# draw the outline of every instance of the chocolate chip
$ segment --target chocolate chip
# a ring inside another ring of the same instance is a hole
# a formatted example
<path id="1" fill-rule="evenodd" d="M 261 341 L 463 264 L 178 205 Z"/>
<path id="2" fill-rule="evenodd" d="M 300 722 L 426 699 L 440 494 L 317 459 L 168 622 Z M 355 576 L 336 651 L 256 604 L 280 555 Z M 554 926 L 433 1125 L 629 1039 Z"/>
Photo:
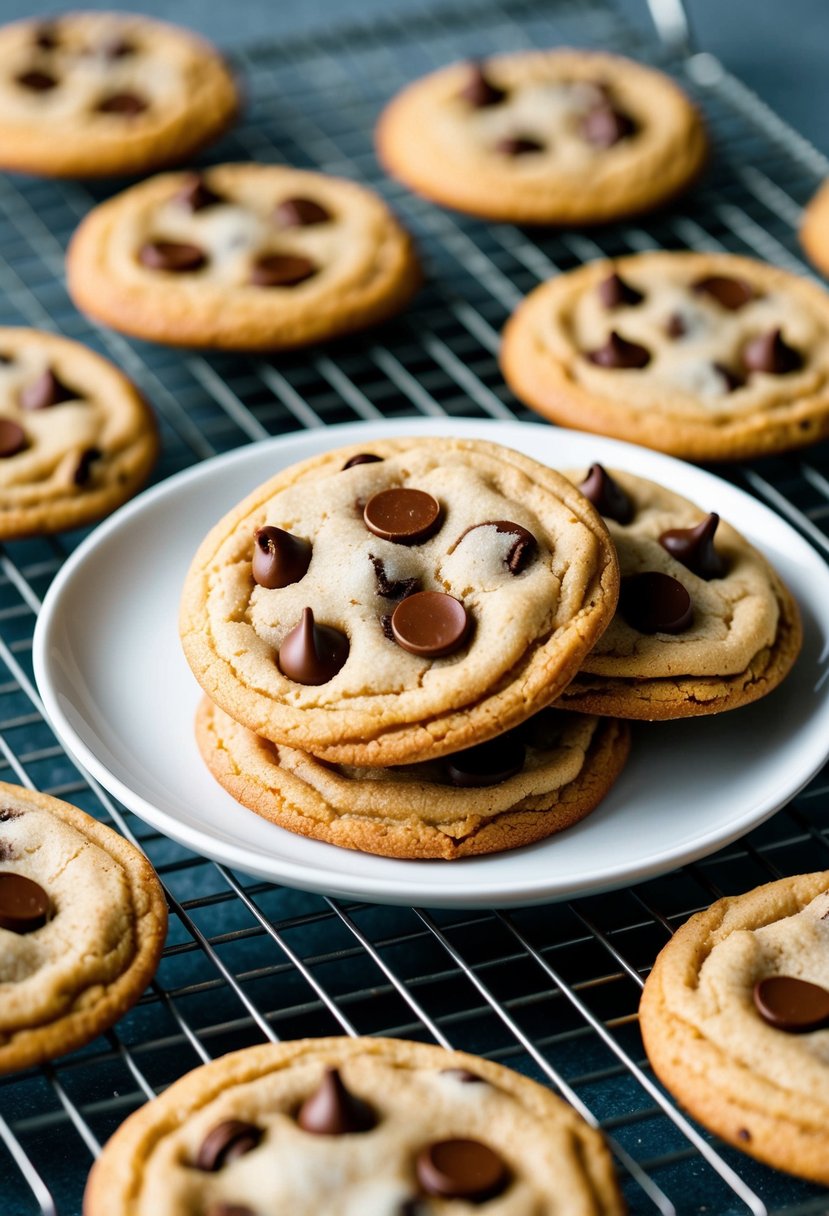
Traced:
<path id="1" fill-rule="evenodd" d="M 364 506 L 363 515 L 365 526 L 375 535 L 393 543 L 411 545 L 423 543 L 438 531 L 442 520 L 442 512 L 440 504 L 431 494 L 417 489 L 402 487 L 395 487 L 375 493 Z"/>
<path id="2" fill-rule="evenodd" d="M 195 213 L 226 201 L 223 197 L 210 188 L 201 174 L 194 173 L 189 175 L 181 189 L 173 197 L 173 201 L 184 207 L 192 213 Z"/>
<path id="3" fill-rule="evenodd" d="M 621 306 L 634 306 L 638 304 L 644 299 L 644 295 L 614 272 L 602 281 L 598 287 L 598 292 L 601 302 L 608 311 Z"/>
<path id="4" fill-rule="evenodd" d="M 28 445 L 26 434 L 22 427 L 14 421 L 7 419 L 0 419 L 0 458 L 5 458 L 13 456 L 24 450 Z"/>
<path id="5" fill-rule="evenodd" d="M 48 894 L 37 882 L 13 872 L 0 872 L 0 927 L 22 935 L 37 930 L 45 924 L 49 916 L 50 902 Z"/>
<path id="6" fill-rule="evenodd" d="M 615 330 L 611 332 L 604 346 L 586 353 L 586 357 L 593 363 L 601 367 L 611 369 L 641 369 L 648 365 L 651 357 L 649 351 L 644 347 L 621 337 Z"/>
<path id="7" fill-rule="evenodd" d="M 507 136 L 498 141 L 495 146 L 495 151 L 505 156 L 512 158 L 543 151 L 545 145 L 531 137 L 513 136 Z"/>
<path id="8" fill-rule="evenodd" d="M 95 107 L 97 112 L 102 113 L 123 115 L 129 117 L 138 115 L 148 109 L 149 102 L 136 93 L 123 92 L 109 95 L 99 101 Z"/>
<path id="9" fill-rule="evenodd" d="M 735 391 L 745 385 L 745 379 L 737 372 L 725 365 L 719 362 L 714 362 L 712 366 L 722 380 L 727 392 Z"/>
<path id="10" fill-rule="evenodd" d="M 748 341 L 742 351 L 742 359 L 747 370 L 777 375 L 782 375 L 801 369 L 803 362 L 801 354 L 795 349 L 787 344 L 783 338 L 780 328 L 775 328 Z"/>
<path id="11" fill-rule="evenodd" d="M 396 1216 L 427 1216 L 426 1208 L 418 1198 L 411 1198 L 404 1201 L 398 1206 Z"/>
<path id="12" fill-rule="evenodd" d="M 248 1153 L 257 1147 L 263 1134 L 261 1129 L 250 1123 L 234 1119 L 230 1119 L 221 1122 L 210 1130 L 198 1150 L 194 1164 L 196 1169 L 207 1172 L 217 1172 L 232 1161 Z"/>
<path id="13" fill-rule="evenodd" d="M 264 526 L 255 531 L 252 565 L 252 573 L 255 583 L 267 589 L 281 588 L 300 581 L 307 571 L 312 556 L 312 546 L 309 541 L 274 526 Z"/>
<path id="14" fill-rule="evenodd" d="M 538 549 L 537 541 L 533 534 L 523 527 L 512 521 L 502 520 L 494 520 L 472 525 L 463 532 L 456 542 L 456 546 L 471 532 L 479 528 L 493 527 L 497 533 L 514 536 L 514 540 L 508 551 L 505 560 L 507 567 L 512 574 L 516 575 L 522 572 L 532 560 Z"/>
<path id="15" fill-rule="evenodd" d="M 607 149 L 635 133 L 636 127 L 632 119 L 626 114 L 610 105 L 602 104 L 590 110 L 583 118 L 581 124 L 581 133 L 583 138 L 594 146 Z"/>
<path id="16" fill-rule="evenodd" d="M 441 1070 L 441 1075 L 449 1076 L 461 1083 L 465 1084 L 480 1083 L 485 1084 L 484 1078 L 477 1074 L 465 1068 L 447 1068 Z"/>
<path id="17" fill-rule="evenodd" d="M 21 817 L 24 812 L 10 808 L 0 808 L 0 822 L 7 822 Z"/>
<path id="18" fill-rule="evenodd" d="M 81 399 L 81 394 L 63 382 L 51 368 L 46 370 L 38 378 L 20 389 L 19 402 L 22 409 L 35 411 L 51 407 L 69 400 Z"/>
<path id="19" fill-rule="evenodd" d="M 295 682 L 307 685 L 321 685 L 331 680 L 344 665 L 349 654 L 349 642 L 345 635 L 333 627 L 316 624 L 311 607 L 305 607 L 300 621 L 287 635 L 280 646 L 278 654 L 278 665 L 283 674 Z"/>
<path id="20" fill-rule="evenodd" d="M 56 49 L 60 44 L 60 40 L 56 26 L 45 24 L 37 28 L 34 35 L 34 43 L 40 50 L 49 51 Z"/>
<path id="21" fill-rule="evenodd" d="M 47 92 L 58 86 L 59 81 L 56 77 L 44 71 L 33 69 L 19 74 L 15 77 L 16 84 L 33 92 Z"/>
<path id="22" fill-rule="evenodd" d="M 499 784 L 514 776 L 523 769 L 526 752 L 524 744 L 514 733 L 509 732 L 489 741 L 453 754 L 445 759 L 447 774 L 452 785 L 461 788 L 477 788 Z"/>
<path id="23" fill-rule="evenodd" d="M 736 1134 L 739 1140 L 746 1143 L 752 1141 L 752 1136 L 748 1129 L 744 1128 L 739 1128 Z"/>
<path id="24" fill-rule="evenodd" d="M 755 1005 L 760 1015 L 769 1025 L 789 1033 L 807 1033 L 829 1026 L 829 990 L 819 985 L 790 976 L 771 976 L 756 982 L 753 992 Z"/>
<path id="25" fill-rule="evenodd" d="M 688 332 L 686 321 L 680 312 L 674 312 L 669 317 L 665 325 L 665 334 L 670 338 L 675 340 L 684 336 Z"/>
<path id="26" fill-rule="evenodd" d="M 302 1103 L 297 1114 L 297 1122 L 304 1131 L 319 1135 L 341 1135 L 367 1132 L 376 1125 L 377 1119 L 371 1106 L 348 1090 L 336 1068 L 327 1068 L 324 1073 L 318 1089 Z"/>
<path id="27" fill-rule="evenodd" d="M 302 197 L 294 197 L 283 200 L 275 209 L 275 220 L 284 227 L 288 228 L 314 226 L 328 222 L 332 219 L 331 214 L 325 207 L 313 200 Z"/>
<path id="28" fill-rule="evenodd" d="M 378 585 L 378 594 L 385 598 L 400 600 L 420 590 L 420 580 L 415 577 L 399 580 L 389 580 L 386 574 L 385 565 L 382 559 L 369 554 L 369 559 L 373 565 Z"/>
<path id="29" fill-rule="evenodd" d="M 341 472 L 353 467 L 363 464 L 383 462 L 383 458 L 370 453 L 360 453 L 348 459 L 343 466 Z"/>
<path id="30" fill-rule="evenodd" d="M 81 487 L 86 485 L 89 481 L 92 464 L 101 458 L 102 454 L 101 450 L 96 447 L 89 447 L 80 454 L 73 476 L 73 481 L 76 486 Z"/>
<path id="31" fill-rule="evenodd" d="M 695 527 L 671 529 L 664 532 L 659 537 L 660 544 L 678 561 L 700 577 L 706 580 L 721 578 L 725 575 L 727 568 L 726 563 L 714 545 L 714 538 L 719 521 L 718 513 L 710 513 Z"/>
<path id="32" fill-rule="evenodd" d="M 595 463 L 590 468 L 585 478 L 578 486 L 579 491 L 588 499 L 602 516 L 612 519 L 623 525 L 629 524 L 633 518 L 634 510 L 631 500 L 622 488 L 607 472 L 601 464 Z"/>
<path id="33" fill-rule="evenodd" d="M 210 1205 L 206 1212 L 206 1216 L 256 1216 L 256 1214 L 252 1209 L 245 1205 L 222 1201 L 219 1201 Z"/>
<path id="34" fill-rule="evenodd" d="M 479 62 L 471 62 L 469 70 L 469 76 L 466 84 L 458 95 L 475 108 L 484 108 L 499 104 L 507 97 L 507 91 L 497 86 L 490 80 Z"/>
<path id="35" fill-rule="evenodd" d="M 174 273 L 184 273 L 198 271 L 206 264 L 207 258 L 203 250 L 194 244 L 161 240 L 154 240 L 144 244 L 139 251 L 138 257 L 141 264 L 151 269 Z"/>
<path id="36" fill-rule="evenodd" d="M 317 267 L 310 259 L 301 255 L 285 254 L 270 254 L 260 256 L 253 264 L 250 277 L 251 284 L 264 287 L 292 287 L 305 281 L 317 273 Z"/>
<path id="37" fill-rule="evenodd" d="M 417 1158 L 416 1171 L 419 1183 L 427 1194 L 441 1198 L 466 1200 L 475 1203 L 482 1203 L 502 1193 L 509 1181 L 509 1172 L 504 1162 L 495 1151 L 479 1141 L 468 1139 L 451 1139 L 433 1143 L 422 1149 Z"/>
<path id="38" fill-rule="evenodd" d="M 466 640 L 471 622 L 463 604 L 452 596 L 441 592 L 423 591 L 407 597 L 400 602 L 392 614 L 391 625 L 394 639 L 402 648 L 415 655 L 430 658 L 442 657 L 457 651 Z"/>
<path id="39" fill-rule="evenodd" d="M 692 284 L 692 289 L 695 293 L 709 296 L 728 311 L 737 311 L 756 298 L 756 293 L 754 289 L 748 282 L 728 276 L 710 275 L 696 281 Z"/>
<path id="40" fill-rule="evenodd" d="M 122 35 L 114 35 L 101 44 L 100 51 L 106 59 L 115 60 L 136 54 L 138 49 L 134 42 Z"/>
<path id="41" fill-rule="evenodd" d="M 693 619 L 693 608 L 691 598 L 687 590 L 678 580 L 660 572 L 650 571 L 623 579 L 619 603 L 621 614 L 631 627 L 645 634 L 664 633 L 677 634 L 689 629 Z"/>
<path id="42" fill-rule="evenodd" d="M 0 861 L 10 861 L 16 859 L 16 851 L 10 843 L 0 840 Z"/>

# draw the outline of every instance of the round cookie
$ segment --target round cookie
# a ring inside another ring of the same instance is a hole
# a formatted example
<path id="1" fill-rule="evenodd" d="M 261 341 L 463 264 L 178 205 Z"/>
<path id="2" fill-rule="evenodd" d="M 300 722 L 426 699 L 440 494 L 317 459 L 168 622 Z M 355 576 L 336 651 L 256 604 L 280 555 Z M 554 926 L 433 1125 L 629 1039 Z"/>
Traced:
<path id="1" fill-rule="evenodd" d="M 799 234 L 802 247 L 810 259 L 824 275 L 829 275 L 829 182 L 824 182 L 807 205 L 804 211 Z"/>
<path id="2" fill-rule="evenodd" d="M 595 261 L 540 285 L 522 302 L 505 327 L 501 352 L 502 372 L 516 396 L 542 414 L 565 425 L 613 436 L 693 460 L 736 460 L 803 446 L 829 434 L 829 295 L 815 284 L 765 263 L 729 254 L 648 252 L 612 261 Z"/>
<path id="3" fill-rule="evenodd" d="M 235 117 L 239 100 L 232 76 L 215 48 L 187 30 L 142 16 L 102 12 L 72 12 L 51 18 L 22 21 L 0 28 L 0 167 L 54 177 L 91 177 L 144 172 L 184 159 L 218 136 Z"/>
<path id="4" fill-rule="evenodd" d="M 395 858 L 454 858 L 494 853 L 534 843 L 577 823 L 595 808 L 614 783 L 626 761 L 629 749 L 629 728 L 619 721 L 544 710 L 511 732 L 465 752 L 455 753 L 438 761 L 385 769 L 331 766 L 295 749 L 274 745 L 241 726 L 205 697 L 197 713 L 196 734 L 201 754 L 214 777 L 239 802 L 285 829 L 344 847 Z"/>
<path id="5" fill-rule="evenodd" d="M 699 172 L 706 157 L 707 141 L 699 115 L 684 93 L 664 74 L 622 57 L 586 50 L 558 50 L 504 53 L 480 63 L 455 63 L 414 82 L 397 95 L 382 113 L 376 133 L 377 154 L 387 171 L 412 189 L 437 203 L 493 220 L 548 224 L 591 224 L 650 209 L 682 191 Z"/>
<path id="6" fill-rule="evenodd" d="M 555 1209 L 557 1216 L 621 1216 L 626 1211 L 603 1137 L 551 1091 L 497 1063 L 428 1044 L 383 1038 L 319 1038 L 253 1047 L 224 1056 L 191 1072 L 127 1119 L 111 1138 L 91 1172 L 84 1198 L 84 1216 L 176 1216 L 183 1212 L 255 1216 L 278 1209 L 299 1216 L 366 1216 L 370 1213 L 422 1214 L 469 1209 L 509 1216 Z"/>
<path id="7" fill-rule="evenodd" d="M 561 475 L 510 449 L 477 440 L 404 438 L 335 450 L 288 468 L 259 488 L 212 529 L 195 556 L 183 592 L 180 626 L 186 658 L 206 693 L 234 719 L 270 741 L 307 751 L 327 761 L 373 767 L 436 758 L 500 735 L 552 701 L 572 677 L 612 617 L 618 590 L 618 563 L 606 529 L 593 508 Z"/>
<path id="8" fill-rule="evenodd" d="M 616 616 L 557 703 L 563 708 L 644 720 L 668 719 L 716 713 L 743 705 L 769 694 L 789 672 L 800 650 L 802 635 L 797 604 L 769 563 L 731 526 L 660 485 L 620 471 L 593 466 L 586 480 L 582 474 L 572 476 L 603 514 L 617 549 L 623 581 Z"/>
<path id="9" fill-rule="evenodd" d="M 133 384 L 110 362 L 78 343 L 47 333 L 29 329 L 0 328 L 0 539 L 58 531 L 87 524 L 108 513 L 132 496 L 146 480 L 158 452 L 158 439 L 154 416 Z"/>
<path id="10" fill-rule="evenodd" d="M 376 194 L 351 181 L 277 165 L 247 163 L 211 167 L 202 174 L 171 173 L 149 178 L 90 211 L 72 238 L 67 255 L 68 288 L 77 307 L 91 316 L 126 333 L 168 344 L 231 349 L 269 350 L 295 347 L 341 335 L 378 323 L 403 309 L 420 283 L 420 270 L 411 239 Z"/>
<path id="11" fill-rule="evenodd" d="M 829 871 L 781 879 L 739 896 L 723 898 L 685 923 L 660 953 L 643 990 L 639 1019 L 647 1053 L 656 1074 L 693 1116 L 732 1145 L 766 1163 L 824 1185 L 829 1182 Z M 798 981 L 818 986 L 818 992 L 805 990 Z M 790 977 L 790 983 L 779 985 L 780 976 Z"/>
<path id="12" fill-rule="evenodd" d="M 121 836 L 70 804 L 20 787 L 0 782 L 0 1074 L 22 1069 L 79 1048 L 111 1025 L 138 1000 L 156 970 L 166 935 L 167 909 L 163 892 L 147 857 Z"/>

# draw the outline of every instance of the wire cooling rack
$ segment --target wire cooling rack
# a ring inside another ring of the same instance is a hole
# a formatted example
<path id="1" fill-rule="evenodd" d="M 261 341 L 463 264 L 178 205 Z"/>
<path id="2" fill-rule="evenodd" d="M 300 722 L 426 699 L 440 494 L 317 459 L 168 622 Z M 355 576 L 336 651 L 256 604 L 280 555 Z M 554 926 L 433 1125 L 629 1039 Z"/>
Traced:
<path id="1" fill-rule="evenodd" d="M 660 47 L 636 36 L 607 4 L 508 0 L 381 23 L 257 48 L 238 56 L 252 102 L 247 117 L 210 158 L 284 161 L 356 178 L 379 189 L 418 235 L 430 282 L 406 316 L 368 335 L 273 362 L 225 355 L 201 357 L 133 343 L 92 326 L 71 307 L 63 287 L 63 249 L 78 219 L 115 188 L 0 178 L 0 324 L 32 324 L 65 333 L 108 354 L 135 378 L 159 412 L 164 446 L 158 477 L 260 437 L 344 421 L 406 415 L 527 417 L 509 396 L 496 367 L 497 335 L 509 311 L 539 280 L 591 257 L 659 247 L 746 251 L 807 275 L 793 235 L 801 209 L 829 164 L 708 55 L 685 52 L 680 24 Z M 0 775 L 69 799 L 138 840 L 164 879 L 172 909 L 169 940 L 156 981 L 137 1007 L 91 1046 L 51 1065 L 0 1080 L 0 1209 L 5 1216 L 79 1213 L 85 1176 L 101 1145 L 128 1113 L 192 1067 L 229 1050 L 270 1039 L 337 1033 L 394 1035 L 451 1045 L 498 1059 L 551 1085 L 610 1135 L 632 1212 L 814 1215 L 829 1210 L 827 1193 L 760 1166 L 697 1129 L 658 1087 L 645 1060 L 635 1018 L 640 989 L 655 955 L 678 924 L 722 893 L 736 893 L 778 876 L 829 866 L 827 775 L 820 776 L 782 812 L 734 846 L 671 875 L 616 893 L 527 911 L 456 913 L 347 904 L 247 879 L 186 851 L 124 812 L 62 752 L 44 719 L 31 672 L 31 635 L 41 596 L 80 534 L 6 544 L 0 558 Z M 655 62 L 675 73 L 699 100 L 715 136 L 716 156 L 705 182 L 672 209 L 645 221 L 588 233 L 532 231 L 465 220 L 420 201 L 380 175 L 371 150 L 370 130 L 382 104 L 404 81 L 456 57 L 556 43 L 607 47 Z M 829 445 L 724 472 L 770 503 L 826 554 L 829 511 Z M 675 813 L 695 814 L 691 796 Z M 659 0 L 669 19 L 677 6 Z"/>

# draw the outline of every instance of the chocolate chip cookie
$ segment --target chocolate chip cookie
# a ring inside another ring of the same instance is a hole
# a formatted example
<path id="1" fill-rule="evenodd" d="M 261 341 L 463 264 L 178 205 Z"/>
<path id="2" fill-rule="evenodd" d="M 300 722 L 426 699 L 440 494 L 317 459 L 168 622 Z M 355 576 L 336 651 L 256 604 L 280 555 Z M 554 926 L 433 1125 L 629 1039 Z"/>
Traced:
<path id="1" fill-rule="evenodd" d="M 829 1186 L 829 871 L 781 879 L 739 896 L 723 898 L 682 926 L 661 952 L 644 988 L 639 1017 L 646 1050 L 657 1075 L 698 1120 L 740 1150 L 780 1169 Z"/>
<path id="2" fill-rule="evenodd" d="M 299 834 L 360 851 L 401 858 L 455 858 L 503 851 L 535 842 L 567 828 L 590 813 L 613 785 L 625 762 L 629 748 L 629 730 L 622 722 L 547 709 L 513 730 L 477 746 L 431 762 L 391 768 L 358 768 L 325 764 L 296 749 L 274 745 L 241 726 L 205 697 L 197 715 L 196 733 L 200 751 L 211 773 L 237 800 L 265 818 Z"/>
<path id="3" fill-rule="evenodd" d="M 829 182 L 824 182 L 804 210 L 799 234 L 802 247 L 810 259 L 824 275 L 829 275 Z"/>
<path id="4" fill-rule="evenodd" d="M 780 578 L 761 554 L 714 512 L 705 512 L 666 488 L 627 473 L 596 466 L 572 477 L 605 518 L 618 552 L 622 578 L 617 614 L 560 699 L 561 706 L 586 712 L 652 720 L 717 713 L 749 703 L 770 693 L 789 672 L 800 650 L 802 637 L 798 607 Z"/>
<path id="5" fill-rule="evenodd" d="M 336 763 L 375 767 L 436 758 L 500 735 L 555 699 L 613 616 L 619 568 L 607 530 L 591 505 L 561 475 L 514 451 L 482 440 L 405 438 L 336 450 L 290 467 L 259 488 L 212 529 L 194 559 L 184 590 L 180 623 L 186 657 L 207 694 L 234 719 L 259 735 Z"/>
<path id="6" fill-rule="evenodd" d="M 70 241 L 67 264 L 69 290 L 77 306 L 89 315 L 123 332 L 173 345 L 264 350 L 301 346 L 368 327 L 402 310 L 420 283 L 420 270 L 411 240 L 376 194 L 354 182 L 281 166 L 250 163 L 216 166 L 201 174 L 171 173 L 146 180 L 92 210 Z"/>
<path id="7" fill-rule="evenodd" d="M 213 46 L 184 29 L 142 16 L 102 12 L 72 12 L 46 19 L 27 20 L 0 28 L 0 167 L 56 177 L 90 177 L 144 172 L 184 159 L 218 136 L 234 118 L 238 105 L 237 89 L 225 64 Z"/>
<path id="8" fill-rule="evenodd" d="M 686 458 L 704 460 L 741 459 L 803 446 L 829 434 L 829 295 L 816 284 L 772 266 L 735 255 L 649 251 L 613 262 L 598 261 L 561 275 L 534 290 L 513 314 L 504 332 L 501 359 L 504 376 L 517 396 L 542 414 L 565 425 L 622 438 Z"/>
<path id="9" fill-rule="evenodd" d="M 30 1066 L 81 1047 L 113 1023 L 136 1002 L 154 974 L 164 942 L 167 922 L 166 901 L 153 869 L 142 853 L 121 836 L 71 805 L 21 787 L 0 783 L 0 1072 L 5 1073 Z"/>
<path id="10" fill-rule="evenodd" d="M 619 56 L 577 50 L 511 52 L 479 62 L 453 64 L 412 83 L 391 101 L 381 117 L 376 134 L 378 155 L 389 173 L 435 202 L 490 219 L 527 223 L 583 224 L 601 222 L 656 206 L 684 189 L 701 169 L 708 145 L 697 110 L 666 75 Z"/>
<path id="11" fill-rule="evenodd" d="M 82 345 L 46 332 L 0 327 L 0 539 L 57 531 L 86 524 L 109 512 L 133 495 L 148 478 L 159 444 L 153 415 L 133 384 L 111 363 Z"/>
<path id="12" fill-rule="evenodd" d="M 439 1211 L 489 1210 L 508 1216 L 556 1209 L 557 1216 L 621 1216 L 625 1211 L 604 1139 L 559 1098 L 535 1082 L 491 1061 L 430 1045 L 383 1038 L 322 1038 L 258 1046 L 230 1054 L 192 1071 L 126 1120 L 108 1143 L 90 1175 L 84 1200 L 84 1216 L 177 1216 L 186 1210 L 212 1216 L 259 1216 L 276 1209 L 297 1216 L 367 1216 L 368 1212 L 420 1216 Z"/>

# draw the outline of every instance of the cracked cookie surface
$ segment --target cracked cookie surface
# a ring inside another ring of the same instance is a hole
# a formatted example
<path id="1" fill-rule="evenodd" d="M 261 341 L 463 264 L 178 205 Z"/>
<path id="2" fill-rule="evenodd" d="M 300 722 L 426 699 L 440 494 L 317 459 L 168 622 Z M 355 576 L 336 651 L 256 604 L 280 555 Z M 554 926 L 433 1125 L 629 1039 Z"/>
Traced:
<path id="1" fill-rule="evenodd" d="M 420 283 L 420 270 L 411 239 L 377 195 L 354 182 L 284 166 L 249 163 L 213 166 L 202 173 L 168 173 L 146 180 L 96 207 L 84 220 L 71 240 L 67 258 L 68 286 L 76 305 L 89 315 L 124 332 L 168 344 L 229 349 L 269 350 L 295 347 L 345 334 L 377 323 L 403 309 Z"/>
<path id="2" fill-rule="evenodd" d="M 259 735 L 335 762 L 379 766 L 435 758 L 499 735 L 551 702 L 568 682 L 613 615 L 618 589 L 617 561 L 606 528 L 592 507 L 561 475 L 512 450 L 481 440 L 407 438 L 336 450 L 289 468 L 255 491 L 212 530 L 197 553 L 184 586 L 180 622 L 185 655 L 208 696 L 235 719 Z M 270 555 L 263 553 L 264 570 L 252 566 L 261 537 L 284 543 L 285 532 L 300 540 L 306 554 L 270 587 Z M 416 542 L 382 536 L 380 503 L 393 527 L 429 526 Z M 397 524 L 386 507 L 389 492 L 392 506 L 406 506 Z"/>
<path id="3" fill-rule="evenodd" d="M 25 1068 L 82 1046 L 115 1021 L 137 1001 L 155 971 L 165 939 L 168 912 L 161 887 L 147 858 L 124 838 L 72 805 L 20 787 L 0 782 L 0 1073 Z"/>
<path id="4" fill-rule="evenodd" d="M 519 399 L 561 424 L 621 438 L 693 460 L 740 459 L 804 446 L 829 434 L 829 294 L 812 282 L 758 261 L 729 254 L 648 252 L 612 261 L 593 262 L 540 285 L 521 303 L 504 330 L 500 361 L 505 378 Z"/>
<path id="5" fill-rule="evenodd" d="M 659 1078 L 701 1122 L 737 1148 L 776 1167 L 829 1186 L 829 923 L 829 871 L 782 879 L 741 895 L 722 899 L 684 924 L 661 952 L 644 988 L 639 1017 L 648 1056 Z M 771 1024 L 761 1011 L 764 986 L 781 975 L 823 989 L 826 1017 L 816 1029 Z"/>
<path id="6" fill-rule="evenodd" d="M 191 1072 L 133 1115 L 115 1133 L 92 1170 L 84 1200 L 85 1216 L 189 1216 L 230 1211 L 260 1216 L 277 1208 L 302 1216 L 381 1216 L 474 1210 L 504 1216 L 533 1216 L 553 1208 L 561 1216 L 622 1216 L 625 1210 L 604 1138 L 548 1089 L 494 1062 L 427 1044 L 380 1038 L 321 1038 L 258 1046 L 230 1054 Z M 273 1179 L 264 1197 L 262 1178 Z"/>

